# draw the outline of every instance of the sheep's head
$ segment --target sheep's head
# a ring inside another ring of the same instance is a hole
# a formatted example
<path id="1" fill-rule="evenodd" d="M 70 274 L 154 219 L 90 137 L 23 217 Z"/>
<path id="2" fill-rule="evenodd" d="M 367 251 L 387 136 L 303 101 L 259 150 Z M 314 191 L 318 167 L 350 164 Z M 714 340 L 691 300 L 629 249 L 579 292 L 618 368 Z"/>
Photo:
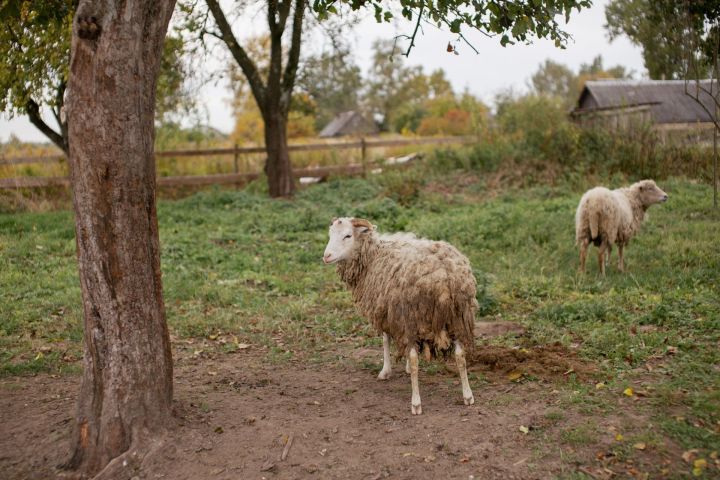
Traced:
<path id="1" fill-rule="evenodd" d="M 653 180 L 643 180 L 633 185 L 636 189 L 638 198 L 643 207 L 647 208 L 652 205 L 664 202 L 668 200 L 668 195 L 656 185 Z"/>
<path id="2" fill-rule="evenodd" d="M 363 236 L 371 232 L 376 228 L 368 220 L 345 217 L 341 218 L 333 218 L 329 230 L 329 240 L 324 253 L 323 262 L 326 264 L 331 264 L 351 258 L 358 241 Z"/>

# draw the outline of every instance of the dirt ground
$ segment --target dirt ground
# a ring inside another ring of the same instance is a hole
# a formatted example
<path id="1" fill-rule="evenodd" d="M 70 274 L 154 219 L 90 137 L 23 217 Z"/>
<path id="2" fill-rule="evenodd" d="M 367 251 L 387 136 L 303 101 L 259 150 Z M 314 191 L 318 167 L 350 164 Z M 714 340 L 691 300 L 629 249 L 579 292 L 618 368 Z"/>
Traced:
<path id="1" fill-rule="evenodd" d="M 620 462 L 612 451 L 616 428 L 627 431 L 648 421 L 640 412 L 620 409 L 602 417 L 602 431 L 586 441 L 570 441 L 567 432 L 582 431 L 588 420 L 581 406 L 570 408 L 562 400 L 570 373 L 585 382 L 592 382 L 593 368 L 558 346 L 528 350 L 483 347 L 470 361 L 476 405 L 463 406 L 460 386 L 452 362 L 430 374 L 421 362 L 422 416 L 410 415 L 410 383 L 402 365 L 395 365 L 391 380 L 377 381 L 376 371 L 360 366 L 363 360 L 381 362 L 381 348 L 370 348 L 347 352 L 355 358 L 343 366 L 314 365 L 300 360 L 273 365 L 261 362 L 261 353 L 252 347 L 238 353 L 199 357 L 175 348 L 175 425 L 163 447 L 145 460 L 140 471 L 128 472 L 127 479 L 287 479 L 320 478 L 358 479 L 405 478 L 548 479 L 584 472 L 591 478 L 622 478 L 649 471 L 658 471 L 680 454 L 672 444 L 651 452 L 642 452 L 642 458 Z M 5 479 L 49 479 L 63 476 L 56 466 L 66 459 L 79 376 L 38 375 L 0 379 L 0 478 Z"/>

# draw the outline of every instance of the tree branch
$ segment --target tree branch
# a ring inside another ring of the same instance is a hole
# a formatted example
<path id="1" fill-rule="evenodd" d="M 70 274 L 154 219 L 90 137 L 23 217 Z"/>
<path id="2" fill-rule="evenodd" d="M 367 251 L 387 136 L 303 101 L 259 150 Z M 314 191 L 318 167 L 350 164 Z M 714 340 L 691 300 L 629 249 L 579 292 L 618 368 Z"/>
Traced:
<path id="1" fill-rule="evenodd" d="M 412 49 L 415 45 L 414 41 L 415 41 L 416 36 L 420 27 L 420 24 L 422 20 L 422 15 L 424 10 L 425 4 L 423 3 L 420 8 L 417 15 L 417 19 L 415 27 L 411 37 L 409 37 L 410 43 L 404 55 L 404 56 L 408 57 Z"/>
<path id="2" fill-rule="evenodd" d="M 212 14 L 221 33 L 222 39 L 241 68 L 247 79 L 254 97 L 261 111 L 265 108 L 265 103 L 266 87 L 255 64 L 240 45 L 232 32 L 232 30 L 219 4 L 218 0 L 206 0 L 209 9 Z"/>
<path id="3" fill-rule="evenodd" d="M 63 136 L 55 131 L 48 125 L 44 122 L 40 115 L 39 106 L 34 100 L 30 99 L 26 105 L 27 114 L 31 123 L 37 128 L 50 140 L 63 151 L 67 156 L 68 152 L 68 147 L 65 143 Z"/>
<path id="4" fill-rule="evenodd" d="M 287 99 L 283 107 L 287 110 L 289 106 L 291 94 L 294 87 L 300 54 L 302 36 L 303 18 L 307 0 L 296 0 L 295 5 L 295 9 L 293 19 L 293 28 L 291 41 L 291 45 L 289 51 L 288 58 L 283 77 L 283 97 Z M 288 4 L 291 0 L 286 0 Z"/>

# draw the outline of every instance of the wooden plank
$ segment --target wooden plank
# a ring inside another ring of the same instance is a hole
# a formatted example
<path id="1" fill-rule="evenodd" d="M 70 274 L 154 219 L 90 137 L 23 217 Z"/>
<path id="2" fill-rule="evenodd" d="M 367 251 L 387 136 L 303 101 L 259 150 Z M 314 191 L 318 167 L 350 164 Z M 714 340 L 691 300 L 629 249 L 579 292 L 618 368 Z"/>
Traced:
<path id="1" fill-rule="evenodd" d="M 0 158 L 0 166 L 7 165 L 32 164 L 33 163 L 53 163 L 63 161 L 66 157 L 63 155 L 54 155 L 50 156 L 26 157 Z"/>
<path id="2" fill-rule="evenodd" d="M 55 186 L 69 186 L 69 177 L 16 177 L 14 178 L 8 178 L 0 179 L 0 188 L 5 189 L 30 188 L 39 188 Z"/>
<path id="3" fill-rule="evenodd" d="M 410 138 L 383 140 L 368 140 L 364 141 L 365 148 L 371 148 L 413 145 L 436 144 L 473 143 L 478 140 L 474 137 L 427 137 L 423 138 Z M 192 150 L 176 150 L 155 152 L 155 158 L 182 157 L 215 156 L 242 154 L 258 154 L 265 153 L 265 147 L 241 147 L 237 148 L 200 149 Z M 289 152 L 351 149 L 363 149 L 363 140 L 358 141 L 327 143 L 298 144 L 288 146 Z M 34 163 L 50 163 L 62 161 L 66 158 L 62 155 L 53 155 L 49 156 L 5 158 L 0 158 L 0 165 L 10 165 Z"/>

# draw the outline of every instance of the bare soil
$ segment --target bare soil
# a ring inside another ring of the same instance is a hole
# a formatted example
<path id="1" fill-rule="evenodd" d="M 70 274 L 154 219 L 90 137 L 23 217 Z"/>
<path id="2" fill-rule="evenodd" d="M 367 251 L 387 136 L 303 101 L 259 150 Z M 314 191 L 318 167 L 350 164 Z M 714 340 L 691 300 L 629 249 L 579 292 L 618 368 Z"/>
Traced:
<path id="1" fill-rule="evenodd" d="M 562 399 L 568 392 L 562 385 L 569 380 L 593 383 L 594 367 L 557 345 L 539 349 L 480 348 L 469 363 L 476 403 L 465 407 L 452 361 L 435 373 L 421 372 L 422 416 L 410 415 L 410 384 L 402 365 L 396 365 L 391 380 L 376 380 L 376 372 L 353 361 L 344 366 L 313 365 L 298 361 L 273 365 L 262 361 L 260 349 L 249 348 L 233 354 L 194 355 L 176 347 L 175 394 L 175 424 L 158 450 L 146 457 L 139 470 L 127 471 L 126 479 L 264 479 L 334 478 L 363 479 L 399 478 L 547 479 L 581 471 L 597 479 L 615 476 L 644 478 L 645 472 L 665 472 L 681 452 L 668 440 L 662 448 L 650 448 L 632 460 L 617 457 L 615 431 L 628 433 L 647 424 L 648 420 L 638 405 L 617 400 L 619 408 L 598 418 L 588 418 L 581 405 L 570 409 Z M 66 474 L 58 467 L 67 457 L 79 376 L 39 375 L 0 379 L 0 476 L 4 479 L 59 479 Z M 356 359 L 380 362 L 381 348 L 366 348 L 344 353 Z"/>

